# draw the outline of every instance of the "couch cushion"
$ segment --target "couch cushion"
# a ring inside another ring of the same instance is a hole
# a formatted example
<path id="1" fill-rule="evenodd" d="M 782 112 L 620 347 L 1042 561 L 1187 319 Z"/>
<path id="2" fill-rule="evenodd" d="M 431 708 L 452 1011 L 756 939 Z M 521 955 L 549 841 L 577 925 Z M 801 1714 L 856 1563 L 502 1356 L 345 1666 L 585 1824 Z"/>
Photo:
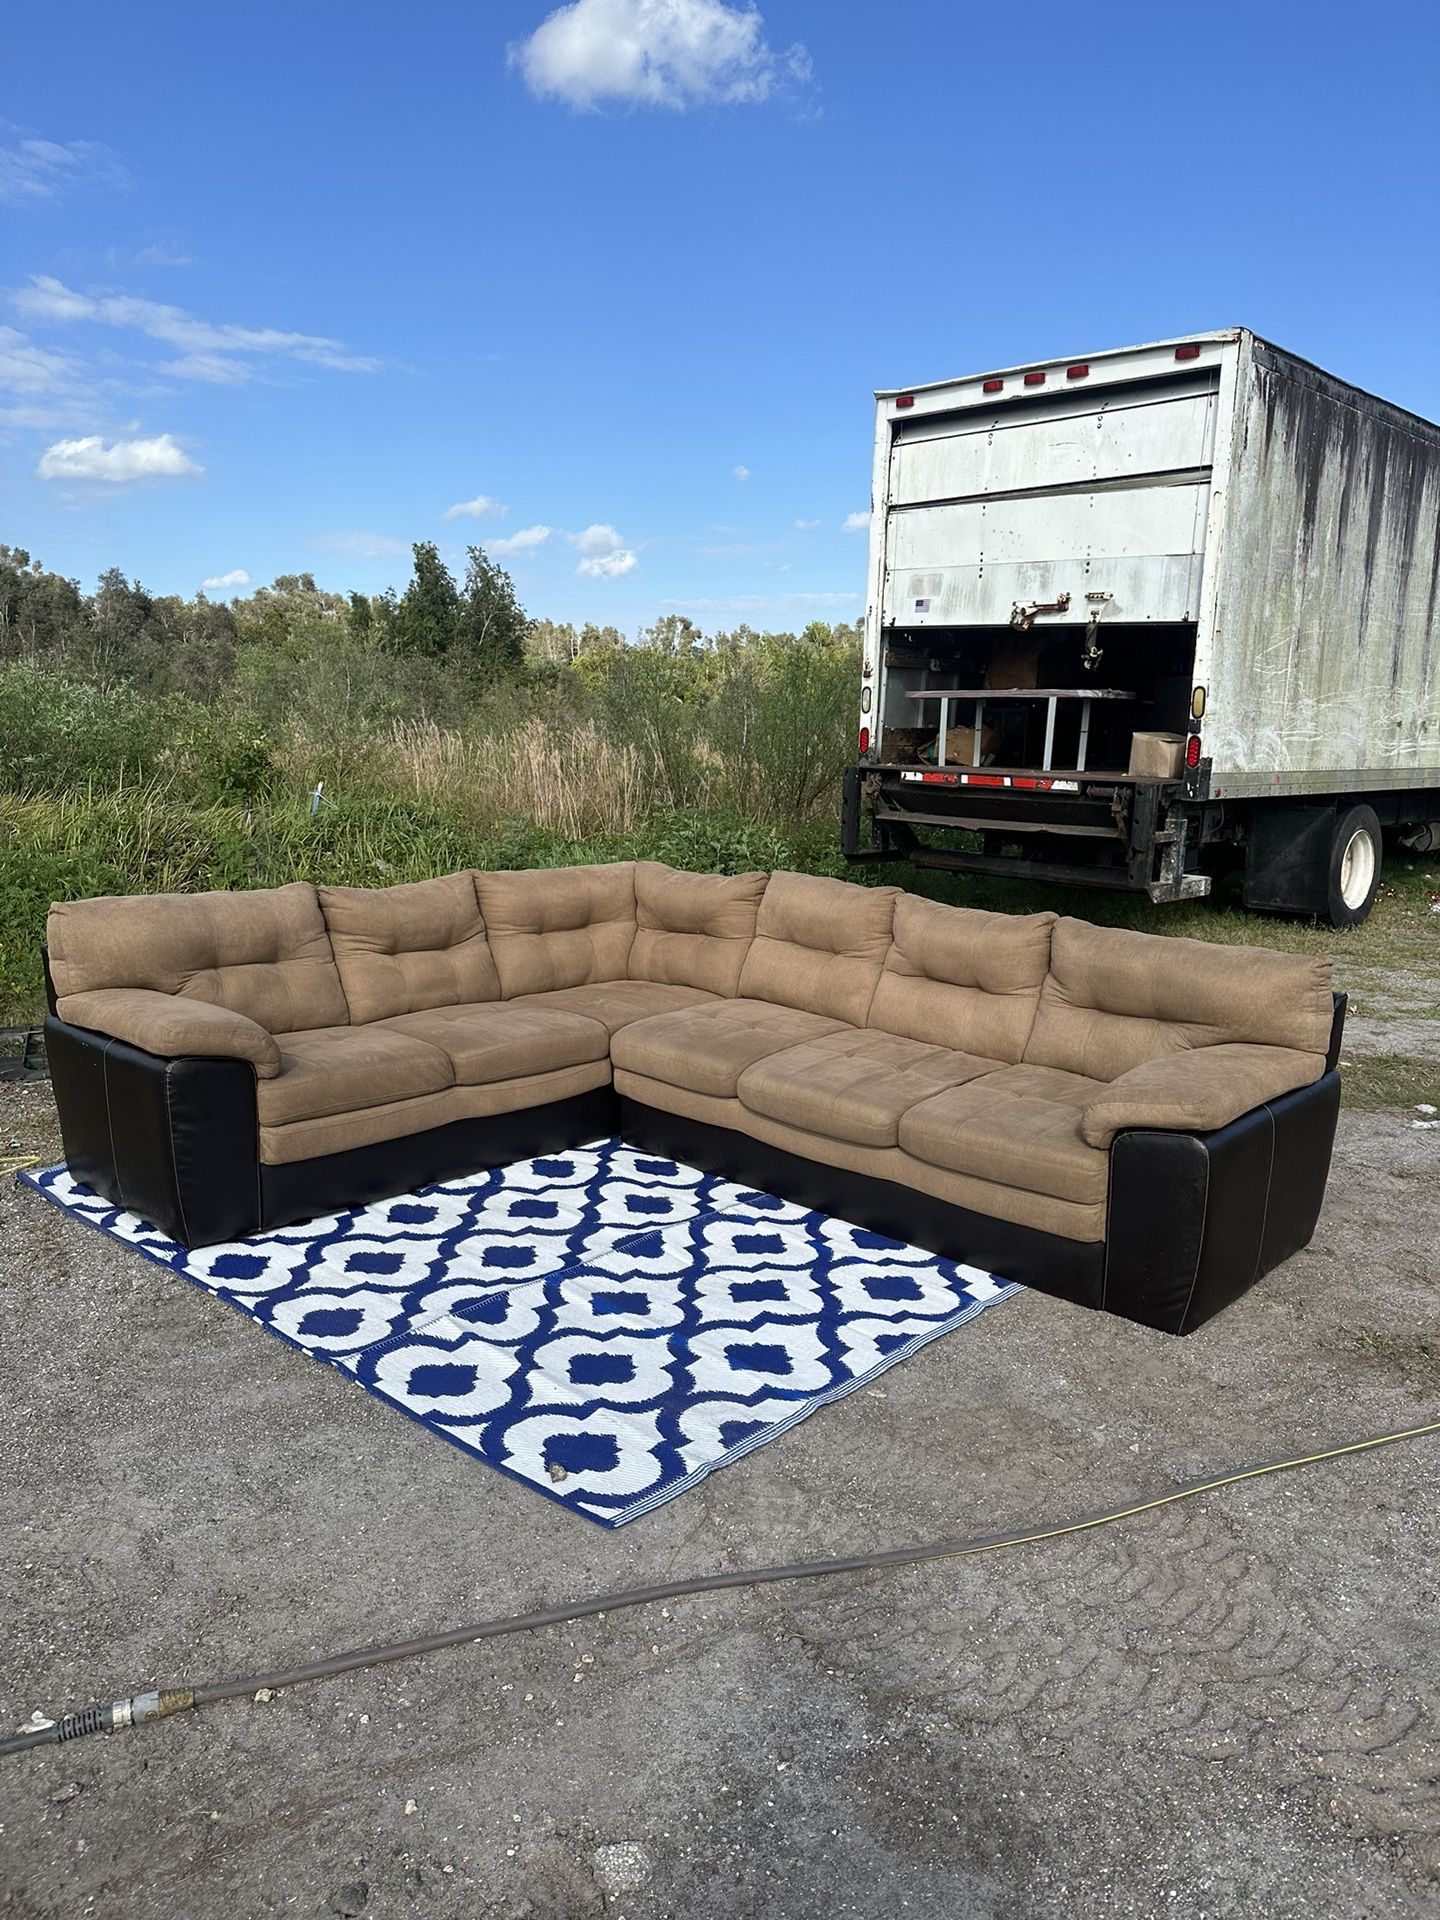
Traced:
<path id="1" fill-rule="evenodd" d="M 297 882 L 276 889 L 100 898 L 53 905 L 48 930 L 51 972 L 58 998 L 107 987 L 137 987 L 193 997 L 245 1015 L 272 1034 L 344 1023 L 349 1014 L 314 886 Z"/>
<path id="2" fill-rule="evenodd" d="M 634 1023 L 617 1032 L 611 1040 L 611 1061 L 639 1075 L 717 1097 L 734 1097 L 740 1073 L 766 1055 L 837 1031 L 842 1023 L 763 1001 L 724 1000 Z"/>
<path id="3" fill-rule="evenodd" d="M 902 892 L 895 902 L 893 940 L 869 1011 L 868 1026 L 1011 1063 L 1020 1062 L 1032 1027 L 1049 961 L 1051 929 L 1057 916 L 1049 912 L 1019 916 L 943 905 Z"/>
<path id="4" fill-rule="evenodd" d="M 260 1160 L 267 1165 L 283 1165 L 402 1138 L 455 1123 L 536 1108 L 571 1099 L 610 1082 L 609 1062 L 599 1060 L 543 1073 L 473 1085 L 456 1085 L 433 1093 L 259 1129 Z"/>
<path id="5" fill-rule="evenodd" d="M 1103 1090 L 1103 1083 L 1075 1074 L 1023 1065 L 1005 1068 L 993 1074 L 941 1092 L 911 1108 L 900 1118 L 898 1143 L 908 1153 L 937 1167 L 1064 1200 L 1092 1204 L 1103 1201 L 1107 1192 L 1108 1154 L 1086 1143 L 1079 1127 L 1086 1103 Z"/>
<path id="6" fill-rule="evenodd" d="M 696 988 L 651 982 L 622 981 L 560 989 L 550 993 L 524 996 L 523 1003 L 582 1017 L 601 1026 L 610 1034 L 638 1020 L 714 1003 L 716 996 Z"/>
<path id="7" fill-rule="evenodd" d="M 457 1085 L 480 1085 L 608 1058 L 607 1031 L 596 1021 L 522 1002 L 511 1003 L 491 1002 L 466 1006 L 442 1007 L 396 1016 L 383 1022 L 383 1029 L 423 1041 L 446 1055 Z"/>
<path id="8" fill-rule="evenodd" d="M 757 915 L 768 877 L 762 873 L 724 876 L 689 873 L 654 862 L 639 862 L 635 868 L 637 930 L 629 961 L 630 978 L 699 988 L 733 998 L 755 931 Z"/>
<path id="9" fill-rule="evenodd" d="M 1099 927 L 1062 917 L 1052 930 L 1051 960 L 1024 1060 L 1110 1081 L 1144 1061 L 1183 1049 L 1227 1042 L 1251 1042 L 1324 1055 L 1333 1014 L 1330 960 Z"/>
<path id="10" fill-rule="evenodd" d="M 273 1127 L 395 1102 L 449 1088 L 455 1080 L 447 1054 L 422 1039 L 373 1024 L 365 1027 L 337 1026 L 278 1035 L 282 1068 L 279 1077 L 256 1082 L 260 1126 Z"/>
<path id="11" fill-rule="evenodd" d="M 1009 1184 L 956 1173 L 893 1148 L 877 1148 L 794 1128 L 745 1107 L 738 1099 L 714 1098 L 615 1068 L 614 1084 L 620 1095 L 663 1113 L 731 1130 L 806 1160 L 853 1171 L 939 1198 L 948 1204 L 1079 1241 L 1102 1241 L 1106 1228 L 1106 1203 L 1077 1203 Z M 888 1231 L 904 1240 L 909 1209 L 900 1194 Z"/>
<path id="12" fill-rule="evenodd" d="M 629 956 L 636 932 L 634 862 L 506 872 L 479 871 L 473 877 L 504 998 L 626 978 Z"/>
<path id="13" fill-rule="evenodd" d="M 738 993 L 747 998 L 786 1006 L 863 1027 L 890 944 L 894 905 L 900 891 L 893 887 L 869 888 L 834 879 L 782 872 L 771 875 L 760 905 L 755 935 L 740 976 Z"/>
<path id="14" fill-rule="evenodd" d="M 1006 1064 L 883 1032 L 844 1030 L 774 1054 L 746 1068 L 736 1083 L 739 1098 L 747 1109 L 811 1133 L 877 1147 L 896 1147 L 900 1117 L 911 1107 L 937 1092 L 1000 1069 Z"/>
<path id="15" fill-rule="evenodd" d="M 479 910 L 472 873 L 466 872 L 383 888 L 319 887 L 319 897 L 353 1024 L 430 1008 L 500 999 L 500 984 Z"/>

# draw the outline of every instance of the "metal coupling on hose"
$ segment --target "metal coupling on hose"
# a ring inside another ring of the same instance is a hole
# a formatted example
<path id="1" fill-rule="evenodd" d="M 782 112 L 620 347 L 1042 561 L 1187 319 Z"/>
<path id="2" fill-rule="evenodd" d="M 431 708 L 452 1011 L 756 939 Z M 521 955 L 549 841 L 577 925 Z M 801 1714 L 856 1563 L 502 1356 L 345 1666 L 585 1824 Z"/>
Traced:
<path id="1" fill-rule="evenodd" d="M 139 1725 L 189 1709 L 194 1705 L 194 1691 L 187 1689 L 169 1689 L 148 1692 L 117 1701 L 106 1707 L 92 1707 L 78 1714 L 65 1716 L 57 1723 L 54 1738 L 62 1743 L 93 1733 L 112 1731 Z"/>

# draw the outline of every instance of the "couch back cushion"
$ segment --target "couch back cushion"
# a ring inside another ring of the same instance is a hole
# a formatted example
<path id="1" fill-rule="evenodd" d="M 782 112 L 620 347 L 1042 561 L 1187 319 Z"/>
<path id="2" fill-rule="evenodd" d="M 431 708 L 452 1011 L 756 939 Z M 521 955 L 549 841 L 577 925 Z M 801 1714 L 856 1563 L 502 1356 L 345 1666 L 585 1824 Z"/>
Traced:
<path id="1" fill-rule="evenodd" d="M 378 889 L 320 886 L 319 897 L 353 1024 L 360 1024 L 405 1013 L 499 999 L 501 986 L 480 913 L 472 873 L 466 872 Z"/>
<path id="2" fill-rule="evenodd" d="M 947 906 L 904 893 L 895 902 L 893 940 L 868 1016 L 868 1027 L 1009 1063 L 1020 1063 L 1033 1025 L 1050 958 L 1050 935 L 1057 916 L 1049 912 L 1020 916 Z"/>
<path id="3" fill-rule="evenodd" d="M 244 1014 L 273 1034 L 347 1023 L 348 1009 L 315 887 L 299 882 L 269 890 L 96 898 L 52 906 L 47 924 L 51 971 L 58 999 L 97 988 L 137 987 L 193 997 Z"/>
<path id="4" fill-rule="evenodd" d="M 863 1026 L 890 946 L 894 906 L 900 890 L 893 887 L 866 887 L 829 878 L 779 872 L 770 875 L 757 915 L 756 933 L 739 978 L 739 994 Z"/>
<path id="5" fill-rule="evenodd" d="M 630 979 L 693 987 L 733 998 L 737 992 L 741 972 L 755 933 L 757 915 L 768 877 L 763 873 L 723 876 L 690 873 L 653 862 L 639 862 L 635 869 L 637 930 L 629 961 Z"/>
<path id="6" fill-rule="evenodd" d="M 1109 1081 L 1145 1061 L 1188 1048 L 1224 1043 L 1257 1043 L 1325 1055 L 1333 1015 L 1330 960 L 1097 927 L 1076 919 L 1060 918 L 1052 929 L 1050 970 L 1042 988 L 1035 1022 L 1024 1056 L 1025 1061 Z"/>
<path id="7" fill-rule="evenodd" d="M 504 997 L 625 979 L 636 930 L 634 862 L 618 862 L 605 865 L 511 871 L 479 871 L 474 881 Z"/>

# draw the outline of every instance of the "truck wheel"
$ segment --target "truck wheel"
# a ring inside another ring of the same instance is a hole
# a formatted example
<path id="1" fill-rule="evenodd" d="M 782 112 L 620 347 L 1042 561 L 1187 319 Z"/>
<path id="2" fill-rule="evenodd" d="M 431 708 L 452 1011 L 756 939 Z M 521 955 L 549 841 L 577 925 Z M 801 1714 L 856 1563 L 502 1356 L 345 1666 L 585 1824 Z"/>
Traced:
<path id="1" fill-rule="evenodd" d="M 1338 816 L 1331 847 L 1328 887 L 1328 915 L 1331 925 L 1338 928 L 1359 925 L 1368 917 L 1380 883 L 1382 852 L 1382 829 L 1373 808 L 1361 803 Z"/>

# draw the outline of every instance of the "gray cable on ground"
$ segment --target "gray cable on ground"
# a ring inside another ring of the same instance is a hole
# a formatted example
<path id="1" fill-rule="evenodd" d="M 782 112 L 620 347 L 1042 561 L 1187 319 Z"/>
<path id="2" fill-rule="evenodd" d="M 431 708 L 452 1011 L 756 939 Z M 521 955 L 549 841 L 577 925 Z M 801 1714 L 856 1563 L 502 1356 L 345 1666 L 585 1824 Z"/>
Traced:
<path id="1" fill-rule="evenodd" d="M 187 1710 L 267 1690 L 272 1691 L 466 1644 L 666 1600 L 737 1588 L 974 1556 L 1091 1530 L 1254 1478 L 1308 1466 L 1440 1432 L 1440 1419 L 1417 1426 L 1351 1441 L 1306 1454 L 1257 1463 L 1187 1483 L 1163 1493 L 1077 1519 L 1026 1530 L 792 1564 L 714 1573 L 581 1599 L 521 1615 L 475 1623 L 411 1639 L 350 1650 L 300 1666 L 196 1687 L 151 1692 L 80 1712 L 0 1740 L 0 1756 L 139 1724 Z"/>

